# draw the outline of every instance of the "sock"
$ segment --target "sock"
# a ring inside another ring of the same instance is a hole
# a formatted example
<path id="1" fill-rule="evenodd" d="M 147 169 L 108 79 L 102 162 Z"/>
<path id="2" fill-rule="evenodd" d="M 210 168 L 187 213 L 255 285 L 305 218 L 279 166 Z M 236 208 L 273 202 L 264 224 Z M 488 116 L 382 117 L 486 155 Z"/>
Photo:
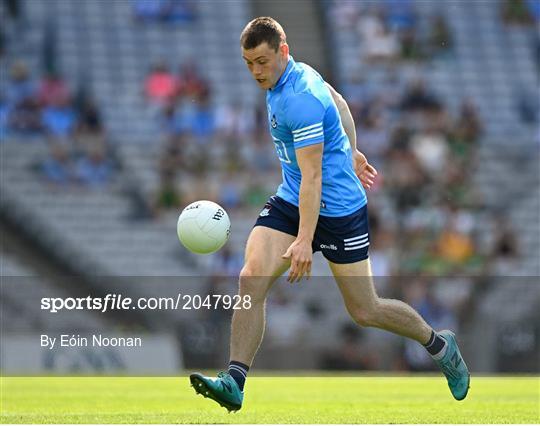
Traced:
<path id="1" fill-rule="evenodd" d="M 443 356 L 446 351 L 447 344 L 445 340 L 432 330 L 430 338 L 428 342 L 424 346 L 429 353 L 434 357 L 439 358 Z"/>
<path id="2" fill-rule="evenodd" d="M 249 366 L 239 362 L 235 361 L 230 361 L 228 369 L 228 372 L 237 383 L 241 391 L 243 391 L 248 371 L 249 371 Z"/>

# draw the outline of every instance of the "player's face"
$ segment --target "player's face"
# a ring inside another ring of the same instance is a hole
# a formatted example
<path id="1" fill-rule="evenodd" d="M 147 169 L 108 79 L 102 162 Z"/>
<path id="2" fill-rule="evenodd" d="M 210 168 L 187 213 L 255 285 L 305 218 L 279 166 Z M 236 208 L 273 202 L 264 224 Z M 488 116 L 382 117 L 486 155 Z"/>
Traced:
<path id="1" fill-rule="evenodd" d="M 287 44 L 282 44 L 277 52 L 273 49 L 265 42 L 254 48 L 247 50 L 242 47 L 242 55 L 251 74 L 256 81 L 260 88 L 267 90 L 273 87 L 277 82 L 287 66 L 289 51 Z"/>

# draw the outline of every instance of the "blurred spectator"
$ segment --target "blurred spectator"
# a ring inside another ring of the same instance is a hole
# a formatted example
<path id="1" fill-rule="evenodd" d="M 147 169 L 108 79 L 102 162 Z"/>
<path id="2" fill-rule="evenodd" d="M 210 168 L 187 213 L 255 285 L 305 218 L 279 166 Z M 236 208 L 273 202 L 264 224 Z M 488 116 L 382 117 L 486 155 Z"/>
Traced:
<path id="1" fill-rule="evenodd" d="M 76 112 L 72 106 L 70 99 L 66 96 L 56 98 L 51 104 L 42 110 L 42 121 L 44 129 L 49 138 L 53 140 L 68 142 L 72 142 L 72 138 L 77 122 L 77 117 Z"/>
<path id="2" fill-rule="evenodd" d="M 0 143 L 4 142 L 4 138 L 7 134 L 9 129 L 9 125 L 10 107 L 5 101 L 3 97 L 1 91 L 0 94 Z"/>
<path id="3" fill-rule="evenodd" d="M 243 265 L 243 254 L 233 250 L 232 244 L 226 244 L 223 248 L 213 255 L 211 265 L 211 275 L 219 277 L 238 277 Z"/>
<path id="4" fill-rule="evenodd" d="M 400 48 L 398 40 L 395 34 L 391 32 L 381 24 L 370 37 L 364 40 L 364 55 L 365 60 L 370 62 L 385 61 L 392 61 L 398 57 Z"/>
<path id="5" fill-rule="evenodd" d="M 529 11 L 532 16 L 537 22 L 540 21 L 540 2 L 537 1 L 539 0 L 526 0 Z"/>
<path id="6" fill-rule="evenodd" d="M 242 203 L 242 190 L 239 182 L 234 173 L 228 172 L 220 181 L 219 204 L 223 206 L 226 210 L 234 210 L 240 207 Z"/>
<path id="7" fill-rule="evenodd" d="M 160 185 L 157 192 L 154 207 L 154 211 L 157 215 L 163 210 L 167 210 L 181 207 L 183 203 L 183 198 L 175 179 L 176 173 L 169 168 L 165 167 L 160 169 Z"/>
<path id="8" fill-rule="evenodd" d="M 451 32 L 443 14 L 438 14 L 431 18 L 427 44 L 428 48 L 429 54 L 433 56 L 437 56 L 452 49 L 453 45 L 453 40 Z"/>
<path id="9" fill-rule="evenodd" d="M 424 58 L 425 54 L 423 45 L 419 39 L 418 39 L 416 27 L 411 27 L 402 31 L 400 35 L 401 57 L 406 60 L 412 60 L 410 61 L 420 60 Z"/>
<path id="10" fill-rule="evenodd" d="M 246 205 L 255 208 L 259 208 L 264 205 L 266 201 L 269 197 L 275 191 L 274 187 L 269 188 L 268 181 L 268 174 L 260 175 L 260 169 L 255 168 L 256 172 L 250 177 L 246 188 L 243 196 L 243 200 Z"/>
<path id="11" fill-rule="evenodd" d="M 445 135 L 430 126 L 426 130 L 418 132 L 411 138 L 411 148 L 424 172 L 432 177 L 432 179 L 436 179 L 440 174 L 441 171 L 448 160 L 449 154 L 448 142 Z"/>
<path id="12" fill-rule="evenodd" d="M 108 184 L 112 178 L 113 170 L 113 165 L 109 158 L 107 158 L 106 153 L 102 147 L 95 147 L 90 150 L 88 154 L 79 159 L 76 164 L 75 173 L 78 180 L 85 186 L 98 189 Z"/>
<path id="13" fill-rule="evenodd" d="M 350 323 L 343 323 L 340 329 L 340 343 L 327 352 L 323 353 L 318 367 L 324 370 L 365 370 L 372 369 L 376 363 L 373 355 L 367 351 L 365 345 L 363 345 L 363 331 L 357 325 Z"/>
<path id="14" fill-rule="evenodd" d="M 503 0 L 502 5 L 501 11 L 504 23 L 511 24 L 525 25 L 532 24 L 534 20 L 528 5 L 524 0 Z"/>
<path id="15" fill-rule="evenodd" d="M 364 60 L 368 61 L 390 60 L 397 57 L 399 50 L 399 45 L 395 34 L 388 30 L 381 16 L 381 10 L 373 10 L 360 14 L 357 25 L 357 29 L 363 44 Z"/>
<path id="16" fill-rule="evenodd" d="M 10 105 L 6 105 L 6 111 L 8 114 L 8 129 L 21 135 L 37 135 L 43 130 L 42 117 L 38 100 L 33 98 L 29 97 L 19 102 L 16 106 Z"/>
<path id="17" fill-rule="evenodd" d="M 19 20 L 22 16 L 22 8 L 21 1 L 19 0 L 3 0 L 9 18 L 15 21 Z"/>
<path id="18" fill-rule="evenodd" d="M 474 254 L 474 243 L 470 235 L 470 231 L 472 224 L 472 219 L 469 214 L 464 211 L 450 210 L 445 225 L 437 241 L 437 253 L 441 260 L 448 262 L 449 264 L 457 266 L 465 264 L 470 260 Z"/>
<path id="19" fill-rule="evenodd" d="M 194 62 L 188 60 L 181 68 L 177 79 L 178 83 L 178 94 L 191 100 L 196 98 L 204 94 L 205 96 L 210 97 L 211 95 L 209 85 L 201 76 Z"/>
<path id="20" fill-rule="evenodd" d="M 38 93 L 38 98 L 41 105 L 46 106 L 57 104 L 62 99 L 70 98 L 70 93 L 67 85 L 60 74 L 54 72 L 50 72 L 45 75 L 41 81 Z"/>
<path id="21" fill-rule="evenodd" d="M 515 269 L 515 265 L 519 255 L 519 247 L 516 230 L 511 226 L 507 218 L 503 216 L 500 216 L 495 218 L 494 228 L 495 232 L 493 243 L 490 250 L 489 257 L 491 272 L 494 275 L 507 275 L 512 274 Z"/>
<path id="22" fill-rule="evenodd" d="M 233 140 L 240 141 L 253 133 L 253 124 L 255 120 L 253 109 L 244 107 L 239 101 L 237 101 L 231 104 L 226 104 L 219 109 L 216 114 L 216 125 L 220 138 L 226 141 Z"/>
<path id="23" fill-rule="evenodd" d="M 465 157 L 465 160 L 453 156 L 451 161 L 448 161 L 442 172 L 441 182 L 443 186 L 438 192 L 439 196 L 447 200 L 450 204 L 468 207 L 481 206 L 482 200 L 480 194 L 477 194 L 474 186 L 470 184 L 471 165 L 474 159 L 474 154 L 470 156 Z"/>
<path id="24" fill-rule="evenodd" d="M 197 17 L 196 5 L 197 3 L 193 0 L 166 0 L 163 10 L 165 21 L 173 23 L 186 23 L 194 21 Z"/>
<path id="25" fill-rule="evenodd" d="M 414 8 L 412 0 L 384 0 L 383 3 L 385 9 L 386 23 L 391 30 L 397 32 L 406 31 L 415 27 L 416 19 Z"/>
<path id="26" fill-rule="evenodd" d="M 362 40 L 366 41 L 376 37 L 376 35 L 384 31 L 384 23 L 381 14 L 380 10 L 371 10 L 360 13 L 357 23 L 357 31 L 360 36 Z"/>
<path id="27" fill-rule="evenodd" d="M 184 155 L 185 147 L 188 142 L 188 136 L 184 133 L 180 132 L 171 134 L 165 141 L 165 146 L 160 159 L 159 168 L 160 184 L 157 193 L 154 205 L 156 214 L 163 209 L 168 209 L 177 208 L 181 206 L 184 200 L 176 180 L 179 171 L 186 168 Z"/>
<path id="28" fill-rule="evenodd" d="M 536 32 L 533 37 L 534 37 L 533 43 L 534 59 L 535 57 L 536 66 L 539 73 L 540 71 L 540 33 Z"/>
<path id="29" fill-rule="evenodd" d="M 209 93 L 205 91 L 198 94 L 194 104 L 189 106 L 184 112 L 183 121 L 185 127 L 195 139 L 196 142 L 200 145 L 206 145 L 211 142 L 215 135 L 216 129 L 215 113 L 209 98 Z"/>
<path id="30" fill-rule="evenodd" d="M 266 104 L 260 103 L 255 107 L 254 114 L 254 137 L 256 142 L 269 139 L 270 137 L 268 130 L 268 118 Z"/>
<path id="31" fill-rule="evenodd" d="M 257 171 L 258 173 L 271 172 L 279 168 L 279 163 L 275 156 L 273 142 L 266 138 L 262 139 L 256 139 L 249 147 L 247 151 L 247 165 L 253 170 Z M 232 157 L 232 152 L 230 154 Z"/>
<path id="32" fill-rule="evenodd" d="M 6 37 L 4 33 L 3 28 L 0 28 L 0 59 L 3 59 L 5 52 L 7 43 L 6 42 Z"/>
<path id="33" fill-rule="evenodd" d="M 377 287 L 379 290 L 384 287 L 387 280 L 395 271 L 395 266 L 396 256 L 394 250 L 395 238 L 391 232 L 383 230 L 376 236 L 373 239 L 372 249 L 370 251 L 370 255 L 371 265 L 374 277 L 377 277 Z"/>
<path id="34" fill-rule="evenodd" d="M 426 87 L 424 80 L 420 78 L 411 81 L 408 86 L 404 95 L 401 101 L 401 109 L 405 111 L 434 110 L 440 109 L 441 104 L 434 94 L 429 91 Z"/>
<path id="35" fill-rule="evenodd" d="M 24 62 L 18 61 L 11 66 L 10 73 L 10 77 L 7 83 L 6 92 L 6 102 L 11 106 L 15 108 L 19 106 L 23 102 L 34 98 L 36 94 L 36 88 L 35 83 L 31 80 L 26 66 Z"/>
<path id="36" fill-rule="evenodd" d="M 152 68 L 146 78 L 144 85 L 144 92 L 147 100 L 159 106 L 163 106 L 173 98 L 177 91 L 177 82 L 174 76 L 170 71 L 167 64 L 164 62 L 157 62 Z"/>
<path id="37" fill-rule="evenodd" d="M 5 35 L 8 40 L 11 40 L 15 37 L 20 41 L 25 39 L 26 35 L 26 25 L 24 1 L 20 0 L 2 0 L 3 7 L 0 7 L 2 10 L 2 29 L 1 33 L 5 31 Z"/>
<path id="38" fill-rule="evenodd" d="M 156 21 L 176 23 L 181 22 L 192 22 L 196 17 L 196 12 L 195 3 L 191 0 L 131 0 L 134 15 L 137 20 L 147 22 L 151 22 Z"/>
<path id="39" fill-rule="evenodd" d="M 407 150 L 399 149 L 392 149 L 387 161 L 386 174 L 387 185 L 399 211 L 407 208 L 419 205 L 423 195 L 422 191 L 425 187 L 427 181 L 427 177 L 424 173 L 417 159 L 412 153 Z"/>
<path id="40" fill-rule="evenodd" d="M 540 117 L 540 102 L 538 98 L 538 93 L 532 93 L 528 92 L 525 88 L 520 88 L 516 96 L 517 98 L 516 102 L 518 111 L 522 122 L 528 124 L 534 124 L 538 125 L 538 121 Z"/>
<path id="41" fill-rule="evenodd" d="M 359 3 L 355 2 L 346 2 L 338 0 L 334 0 L 331 7 L 330 6 L 329 11 L 332 15 L 337 27 L 342 28 L 352 28 L 358 19 L 359 11 Z"/>
<path id="42" fill-rule="evenodd" d="M 357 127 L 357 144 L 369 159 L 371 163 L 377 166 L 381 161 L 383 157 L 386 153 L 389 147 L 388 123 L 386 123 L 383 113 L 380 108 L 369 112 L 359 123 Z"/>
<path id="43" fill-rule="evenodd" d="M 173 138 L 182 133 L 186 132 L 185 126 L 183 122 L 182 123 L 182 118 L 178 104 L 178 102 L 168 102 L 164 107 L 160 116 L 159 117 L 159 125 L 161 129 L 162 137 L 166 140 Z"/>
<path id="44" fill-rule="evenodd" d="M 365 105 L 373 97 L 372 90 L 367 81 L 360 76 L 355 75 L 350 81 L 343 86 L 342 94 L 347 100 L 351 114 L 357 126 L 361 120 L 361 116 L 365 114 Z"/>
<path id="45" fill-rule="evenodd" d="M 74 175 L 73 165 L 70 156 L 68 149 L 65 145 L 56 143 L 51 143 L 48 156 L 41 165 L 41 170 L 47 181 L 56 185 L 67 185 L 73 183 Z"/>
<path id="46" fill-rule="evenodd" d="M 77 148 L 83 151 L 87 151 L 95 147 L 99 147 L 102 149 L 107 149 L 106 144 L 106 136 L 100 113 L 96 104 L 90 97 L 83 100 L 79 113 L 76 131 L 76 138 Z"/>
<path id="47" fill-rule="evenodd" d="M 164 5 L 166 0 L 131 0 L 133 11 L 135 16 L 138 20 L 145 21 L 152 21 L 161 19 L 163 12 Z"/>
<path id="48" fill-rule="evenodd" d="M 483 131 L 483 125 L 476 106 L 471 99 L 467 99 L 462 102 L 460 109 L 459 117 L 455 125 L 454 136 L 455 140 L 459 142 L 463 142 L 467 144 L 471 144 L 477 142 Z"/>
<path id="49" fill-rule="evenodd" d="M 385 110 L 387 116 L 392 110 L 392 112 L 398 107 L 404 88 L 400 73 L 398 65 L 395 63 L 393 67 L 388 68 L 383 80 L 375 92 Z"/>

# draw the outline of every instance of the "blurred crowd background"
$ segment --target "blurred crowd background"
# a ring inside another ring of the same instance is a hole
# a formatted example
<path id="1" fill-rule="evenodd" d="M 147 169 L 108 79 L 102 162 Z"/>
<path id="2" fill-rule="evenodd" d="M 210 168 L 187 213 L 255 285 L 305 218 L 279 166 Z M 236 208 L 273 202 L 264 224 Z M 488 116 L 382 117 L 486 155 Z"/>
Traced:
<path id="1" fill-rule="evenodd" d="M 314 66 L 348 101 L 357 127 L 358 147 L 379 170 L 379 179 L 369 194 L 371 239 L 370 255 L 379 294 L 408 301 L 435 327 L 457 330 L 472 368 L 481 371 L 538 371 L 539 326 L 540 179 L 539 76 L 540 68 L 540 6 L 536 0 L 453 1 L 397 0 L 364 1 L 308 0 L 302 2 L 155 0 L 3 0 L 0 4 L 0 94 L 2 257 L 2 277 L 43 277 L 20 286 L 4 286 L 1 304 L 4 331 L 77 328 L 133 328 L 151 333 L 163 329 L 177 338 L 184 367 L 218 367 L 226 360 L 229 311 L 179 312 L 157 325 L 149 313 L 119 319 L 82 314 L 75 320 L 53 322 L 26 299 L 56 290 L 68 295 L 88 291 L 106 291 L 121 285 L 104 277 L 149 277 L 182 283 L 181 291 L 203 294 L 234 294 L 246 239 L 259 211 L 281 181 L 280 167 L 268 129 L 264 93 L 257 89 L 240 57 L 239 33 L 254 16 L 271 15 L 283 24 L 294 59 Z M 361 330 L 349 321 L 323 258 L 315 256 L 314 279 L 294 289 L 278 281 L 269 300 L 267 337 L 256 363 L 261 368 L 314 368 L 356 370 L 429 370 L 434 367 L 418 345 L 379 331 Z M 216 255 L 201 257 L 187 252 L 176 240 L 175 221 L 182 208 L 197 199 L 211 199 L 226 208 L 232 220 L 232 240 Z M 54 276 L 74 276 L 76 285 L 60 285 Z"/>

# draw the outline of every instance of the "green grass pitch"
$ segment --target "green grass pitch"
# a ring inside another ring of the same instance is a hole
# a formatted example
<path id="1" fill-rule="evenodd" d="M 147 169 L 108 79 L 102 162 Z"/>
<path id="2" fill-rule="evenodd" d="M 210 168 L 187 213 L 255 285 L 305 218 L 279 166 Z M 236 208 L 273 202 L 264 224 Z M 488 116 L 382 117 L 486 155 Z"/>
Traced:
<path id="1" fill-rule="evenodd" d="M 301 377 L 250 377 L 247 384 L 244 406 L 239 412 L 230 414 L 212 401 L 196 395 L 190 387 L 188 378 L 110 377 L 2 377 L 1 382 L 1 423 L 268 423 L 536 423 L 540 422 L 539 377 L 473 377 L 469 394 L 466 400 L 459 402 L 453 400 L 442 377 L 411 375 L 407 376 Z"/>

